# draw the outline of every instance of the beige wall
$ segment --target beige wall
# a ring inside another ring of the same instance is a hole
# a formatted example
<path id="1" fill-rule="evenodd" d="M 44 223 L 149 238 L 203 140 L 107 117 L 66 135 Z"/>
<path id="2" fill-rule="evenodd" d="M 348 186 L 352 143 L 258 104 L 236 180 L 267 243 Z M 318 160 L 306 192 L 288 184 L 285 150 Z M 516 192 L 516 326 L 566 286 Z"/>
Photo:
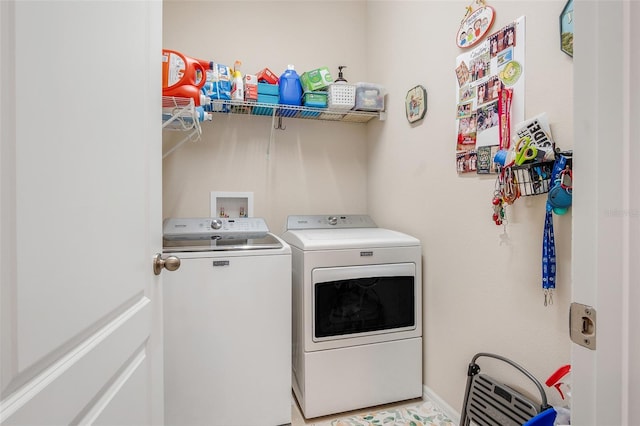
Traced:
<path id="1" fill-rule="evenodd" d="M 570 362 L 570 343 L 568 335 L 568 305 L 570 300 L 571 214 L 554 218 L 558 254 L 558 290 L 553 306 L 544 307 L 540 281 L 541 245 L 546 197 L 542 196 L 520 198 L 507 212 L 509 223 L 506 228 L 508 239 L 501 239 L 504 229 L 491 221 L 495 177 L 457 176 L 454 165 L 455 137 L 455 58 L 461 52 L 455 45 L 455 34 L 468 2 L 432 1 L 371 1 L 368 7 L 369 36 L 367 47 L 368 77 L 385 85 L 389 91 L 387 101 L 388 119 L 380 129 L 368 128 L 368 211 L 380 226 L 394 228 L 415 235 L 423 241 L 425 294 L 424 307 L 425 343 L 424 382 L 458 411 L 461 407 L 467 363 L 475 353 L 484 351 L 500 353 L 522 364 L 542 381 L 559 366 Z M 496 11 L 495 30 L 522 16 L 526 16 L 526 84 L 525 117 L 530 117 L 546 111 L 557 145 L 564 149 L 572 148 L 572 59 L 559 50 L 559 16 L 566 1 L 493 1 L 489 3 Z M 428 90 L 428 112 L 422 124 L 413 128 L 406 122 L 403 103 L 406 90 L 420 83 Z"/>
<path id="2" fill-rule="evenodd" d="M 202 140 L 184 145 L 166 158 L 163 165 L 164 217 L 179 216 L 208 216 L 210 212 L 210 191 L 254 192 L 254 215 L 265 218 L 271 230 L 277 233 L 283 232 L 288 214 L 366 213 L 367 158 L 366 125 L 306 120 L 283 119 L 286 130 L 271 130 L 271 118 L 258 116 L 228 116 L 215 114 L 213 122 L 204 123 Z M 236 59 L 243 61 L 242 71 L 254 73 L 266 67 L 279 75 L 292 63 L 300 75 L 304 71 L 326 66 L 337 76 L 337 65 L 347 65 L 346 76 L 353 81 L 366 81 L 366 7 L 363 1 L 336 2 L 250 1 L 164 1 L 164 48 L 173 49 L 194 57 L 215 61 L 232 66 Z M 327 31 L 327 11 L 339 11 L 331 20 L 331 30 Z M 165 151 L 174 144 L 175 135 L 169 135 L 164 142 Z"/>
<path id="3" fill-rule="evenodd" d="M 210 190 L 255 192 L 255 216 L 264 216 L 273 232 L 282 232 L 287 214 L 369 213 L 380 226 L 400 230 L 421 238 L 424 249 L 424 383 L 459 412 L 464 391 L 467 363 L 477 351 L 495 352 L 518 361 L 542 381 L 561 364 L 569 363 L 568 306 L 570 298 L 571 214 L 555 218 L 558 259 L 558 289 L 554 305 L 544 307 L 540 281 L 540 258 L 545 196 L 521 198 L 508 211 L 507 239 L 491 219 L 494 177 L 458 176 L 455 170 L 455 57 L 462 52 L 455 45 L 455 33 L 469 1 L 314 1 L 202 2 L 166 1 L 164 8 L 164 47 L 229 64 L 240 58 L 249 73 L 266 66 L 280 74 L 290 62 L 300 71 L 328 65 L 333 73 L 339 65 L 347 64 L 346 76 L 351 82 L 370 81 L 386 86 L 388 119 L 364 125 L 285 119 L 286 131 L 270 131 L 270 118 L 216 115 L 213 123 L 205 124 L 202 141 L 186 144 L 164 161 L 164 216 L 208 216 Z M 526 15 L 526 117 L 547 112 L 555 140 L 563 150 L 572 147 L 572 60 L 559 50 L 558 18 L 566 0 L 549 1 L 491 1 L 497 15 L 494 30 Z M 413 127 L 406 122 L 403 102 L 407 90 L 420 83 L 428 90 L 428 112 L 421 124 Z M 270 156 L 265 155 L 272 136 Z M 239 14 L 241 8 L 252 12 Z"/>

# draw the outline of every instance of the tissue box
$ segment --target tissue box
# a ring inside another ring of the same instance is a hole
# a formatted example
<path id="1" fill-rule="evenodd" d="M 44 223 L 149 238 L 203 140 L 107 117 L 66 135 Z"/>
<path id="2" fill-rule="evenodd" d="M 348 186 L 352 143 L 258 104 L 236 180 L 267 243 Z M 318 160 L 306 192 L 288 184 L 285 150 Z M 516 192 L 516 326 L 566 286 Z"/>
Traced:
<path id="1" fill-rule="evenodd" d="M 271 84 L 278 84 L 279 80 L 279 79 L 270 69 L 266 68 L 262 70 L 255 74 L 259 82 L 263 82 Z"/>
<path id="2" fill-rule="evenodd" d="M 323 67 L 317 69 L 305 72 L 300 76 L 300 81 L 304 92 L 310 92 L 315 91 L 326 88 L 330 84 L 334 82 L 328 68 L 327 67 Z"/>
<path id="3" fill-rule="evenodd" d="M 356 83 L 355 104 L 354 110 L 373 111 L 380 111 L 384 110 L 384 102 L 385 90 L 383 86 L 371 83 Z"/>
<path id="4" fill-rule="evenodd" d="M 258 86 L 257 79 L 256 75 L 246 74 L 244 77 L 244 93 L 245 101 L 256 101 L 258 97 Z"/>

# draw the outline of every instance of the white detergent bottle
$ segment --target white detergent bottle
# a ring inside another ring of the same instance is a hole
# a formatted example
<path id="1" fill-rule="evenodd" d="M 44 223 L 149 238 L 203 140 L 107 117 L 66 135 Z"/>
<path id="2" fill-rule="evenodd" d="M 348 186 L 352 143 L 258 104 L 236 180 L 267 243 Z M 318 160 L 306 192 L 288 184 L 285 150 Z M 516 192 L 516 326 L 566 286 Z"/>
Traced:
<path id="1" fill-rule="evenodd" d="M 234 66 L 232 74 L 231 100 L 236 101 L 244 101 L 244 83 L 242 74 L 240 69 L 243 63 L 239 60 L 234 61 Z"/>
<path id="2" fill-rule="evenodd" d="M 241 72 L 237 70 L 233 72 L 233 78 L 231 94 L 231 99 L 235 101 L 244 101 L 244 84 Z"/>

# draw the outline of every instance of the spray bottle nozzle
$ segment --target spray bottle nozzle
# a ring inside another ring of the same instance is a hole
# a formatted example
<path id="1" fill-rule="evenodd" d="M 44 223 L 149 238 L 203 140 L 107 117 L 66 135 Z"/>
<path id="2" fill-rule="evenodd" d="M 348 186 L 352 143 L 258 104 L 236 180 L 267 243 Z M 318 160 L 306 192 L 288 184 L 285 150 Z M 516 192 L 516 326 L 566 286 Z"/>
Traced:
<path id="1" fill-rule="evenodd" d="M 554 387 L 558 391 L 560 395 L 563 400 L 570 396 L 570 384 L 568 378 L 569 373 L 570 375 L 571 365 L 564 365 L 557 370 L 546 380 L 545 384 L 549 387 Z M 565 390 L 565 393 L 561 388 L 562 386 Z M 560 380 L 565 379 L 562 381 Z"/>

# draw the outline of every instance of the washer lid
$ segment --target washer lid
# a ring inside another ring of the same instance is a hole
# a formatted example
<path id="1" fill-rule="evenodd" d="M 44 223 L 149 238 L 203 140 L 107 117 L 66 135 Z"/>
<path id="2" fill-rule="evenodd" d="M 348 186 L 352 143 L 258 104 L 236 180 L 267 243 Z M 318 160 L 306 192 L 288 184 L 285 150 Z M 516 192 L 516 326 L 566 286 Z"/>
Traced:
<path id="1" fill-rule="evenodd" d="M 282 239 L 292 246 L 305 250 L 350 249 L 370 248 L 379 247 L 395 247 L 420 246 L 420 242 L 417 238 L 392 230 L 380 228 L 352 228 L 348 229 L 316 229 L 288 230 L 282 235 Z"/>
<path id="2" fill-rule="evenodd" d="M 163 242 L 164 252 L 188 252 L 275 249 L 282 248 L 282 244 L 274 235 L 269 233 L 264 219 L 260 218 L 170 218 L 165 220 L 163 230 Z"/>
<path id="3" fill-rule="evenodd" d="M 249 238 L 237 238 L 228 236 L 224 238 L 216 238 L 202 239 L 204 238 L 192 239 L 188 238 L 182 239 L 163 239 L 163 253 L 191 252 L 222 251 L 264 250 L 265 249 L 281 249 L 283 245 L 273 234 L 269 233 L 260 236 L 256 236 Z"/>

